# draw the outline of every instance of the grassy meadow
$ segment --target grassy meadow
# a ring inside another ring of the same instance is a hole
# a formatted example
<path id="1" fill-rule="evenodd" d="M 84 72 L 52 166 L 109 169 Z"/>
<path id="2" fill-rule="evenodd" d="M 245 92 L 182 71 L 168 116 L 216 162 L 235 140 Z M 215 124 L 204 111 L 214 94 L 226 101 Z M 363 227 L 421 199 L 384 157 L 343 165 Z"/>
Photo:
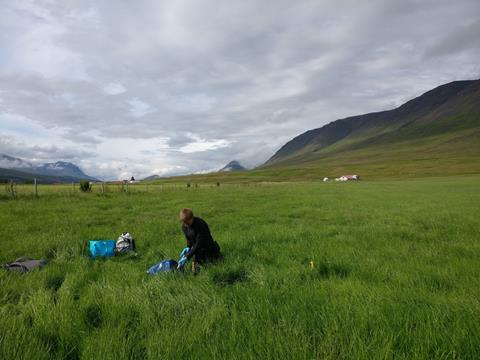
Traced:
<path id="1" fill-rule="evenodd" d="M 479 359 L 480 352 L 480 176 L 346 183 L 300 183 L 186 186 L 168 187 L 139 185 L 126 194 L 111 186 L 105 194 L 72 192 L 70 186 L 39 186 L 39 198 L 31 197 L 31 186 L 18 187 L 18 197 L 15 201 L 3 194 L 0 200 L 0 262 L 5 263 L 21 256 L 50 259 L 46 267 L 24 275 L 0 271 L 0 359 L 208 359 L 403 359 Z M 148 267 L 163 259 L 176 258 L 185 244 L 176 215 L 181 207 L 192 207 L 197 215 L 207 220 L 226 258 L 222 263 L 205 268 L 196 276 L 189 272 L 149 276 L 145 273 Z M 122 231 L 130 231 L 136 239 L 139 255 L 92 261 L 85 253 L 84 246 L 87 239 L 116 239 Z"/>

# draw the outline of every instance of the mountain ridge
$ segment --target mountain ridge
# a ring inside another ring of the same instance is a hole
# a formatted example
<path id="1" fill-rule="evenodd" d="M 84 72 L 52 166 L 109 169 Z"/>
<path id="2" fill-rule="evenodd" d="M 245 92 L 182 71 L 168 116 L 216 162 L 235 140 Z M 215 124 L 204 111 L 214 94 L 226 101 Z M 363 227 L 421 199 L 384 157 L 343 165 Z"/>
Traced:
<path id="1" fill-rule="evenodd" d="M 461 80 L 442 85 L 426 92 L 394 109 L 348 117 L 331 122 L 319 128 L 309 130 L 295 137 L 284 145 L 268 160 L 258 168 L 267 168 L 287 166 L 318 162 L 323 159 L 333 159 L 343 153 L 368 149 L 373 150 L 404 141 L 410 141 L 424 139 L 426 144 L 436 136 L 444 136 L 446 141 L 447 134 L 459 133 L 464 130 L 480 130 L 480 80 Z"/>
<path id="2" fill-rule="evenodd" d="M 34 178 L 38 177 L 46 181 L 53 182 L 66 182 L 82 180 L 87 180 L 98 181 L 94 177 L 87 175 L 76 165 L 70 162 L 62 161 L 47 163 L 39 165 L 35 165 L 20 158 L 18 158 L 5 154 L 0 154 L 0 177 L 4 180 L 8 178 L 9 173 L 12 179 L 30 181 Z"/>

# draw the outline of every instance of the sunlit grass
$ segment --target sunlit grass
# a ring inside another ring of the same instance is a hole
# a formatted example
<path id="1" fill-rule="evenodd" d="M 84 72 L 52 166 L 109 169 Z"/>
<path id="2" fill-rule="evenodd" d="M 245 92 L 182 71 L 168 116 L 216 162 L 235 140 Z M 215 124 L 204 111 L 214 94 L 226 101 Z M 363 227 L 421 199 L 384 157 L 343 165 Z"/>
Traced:
<path id="1" fill-rule="evenodd" d="M 85 358 L 91 359 L 164 358 L 349 358 L 353 359 L 392 358 L 478 358 L 480 354 L 480 283 L 480 178 L 456 178 L 348 183 L 208 186 L 145 188 L 141 185 L 125 193 L 112 187 L 103 195 L 96 188 L 90 195 L 71 191 L 68 186 L 39 188 L 40 196 L 37 200 L 27 192 L 16 200 L 0 200 L 0 261 L 4 263 L 20 256 L 45 257 L 51 259 L 46 268 L 24 275 L 0 271 L 0 359 Z M 200 274 L 166 274 L 150 278 L 145 272 L 149 266 L 165 258 L 176 258 L 184 243 L 176 216 L 180 207 L 188 206 L 208 221 L 225 255 L 224 262 L 202 270 Z M 91 238 L 116 238 L 122 231 L 130 231 L 136 238 L 139 256 L 94 261 L 85 256 L 84 242 Z"/>

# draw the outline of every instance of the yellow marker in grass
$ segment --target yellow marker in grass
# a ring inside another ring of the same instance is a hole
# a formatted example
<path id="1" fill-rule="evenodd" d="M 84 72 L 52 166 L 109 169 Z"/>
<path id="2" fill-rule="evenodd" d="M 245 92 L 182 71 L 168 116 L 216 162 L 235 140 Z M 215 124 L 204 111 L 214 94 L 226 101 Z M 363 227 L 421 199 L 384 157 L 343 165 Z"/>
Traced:
<path id="1" fill-rule="evenodd" d="M 312 259 L 309 263 L 310 270 L 311 269 L 315 268 L 314 267 L 314 263 Z"/>

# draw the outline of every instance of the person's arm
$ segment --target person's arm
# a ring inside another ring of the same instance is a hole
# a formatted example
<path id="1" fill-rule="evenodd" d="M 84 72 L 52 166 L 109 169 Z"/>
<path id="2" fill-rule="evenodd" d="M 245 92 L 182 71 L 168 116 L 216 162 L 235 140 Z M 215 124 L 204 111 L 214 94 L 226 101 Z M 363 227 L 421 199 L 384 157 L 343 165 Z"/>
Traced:
<path id="1" fill-rule="evenodd" d="M 195 254 L 200 247 L 201 241 L 201 237 L 198 233 L 193 244 L 190 248 L 189 252 L 186 255 L 187 259 L 190 260 Z"/>
<path id="2" fill-rule="evenodd" d="M 188 236 L 187 231 L 185 226 L 182 226 L 182 230 L 184 234 L 186 241 L 187 247 L 191 247 L 192 245 L 192 243 L 189 237 Z"/>
<path id="3" fill-rule="evenodd" d="M 195 254 L 198 250 L 199 248 L 204 247 L 207 241 L 208 233 L 208 228 L 206 229 L 204 225 L 200 226 L 195 236 L 195 238 L 189 252 L 185 255 L 189 261 Z"/>

